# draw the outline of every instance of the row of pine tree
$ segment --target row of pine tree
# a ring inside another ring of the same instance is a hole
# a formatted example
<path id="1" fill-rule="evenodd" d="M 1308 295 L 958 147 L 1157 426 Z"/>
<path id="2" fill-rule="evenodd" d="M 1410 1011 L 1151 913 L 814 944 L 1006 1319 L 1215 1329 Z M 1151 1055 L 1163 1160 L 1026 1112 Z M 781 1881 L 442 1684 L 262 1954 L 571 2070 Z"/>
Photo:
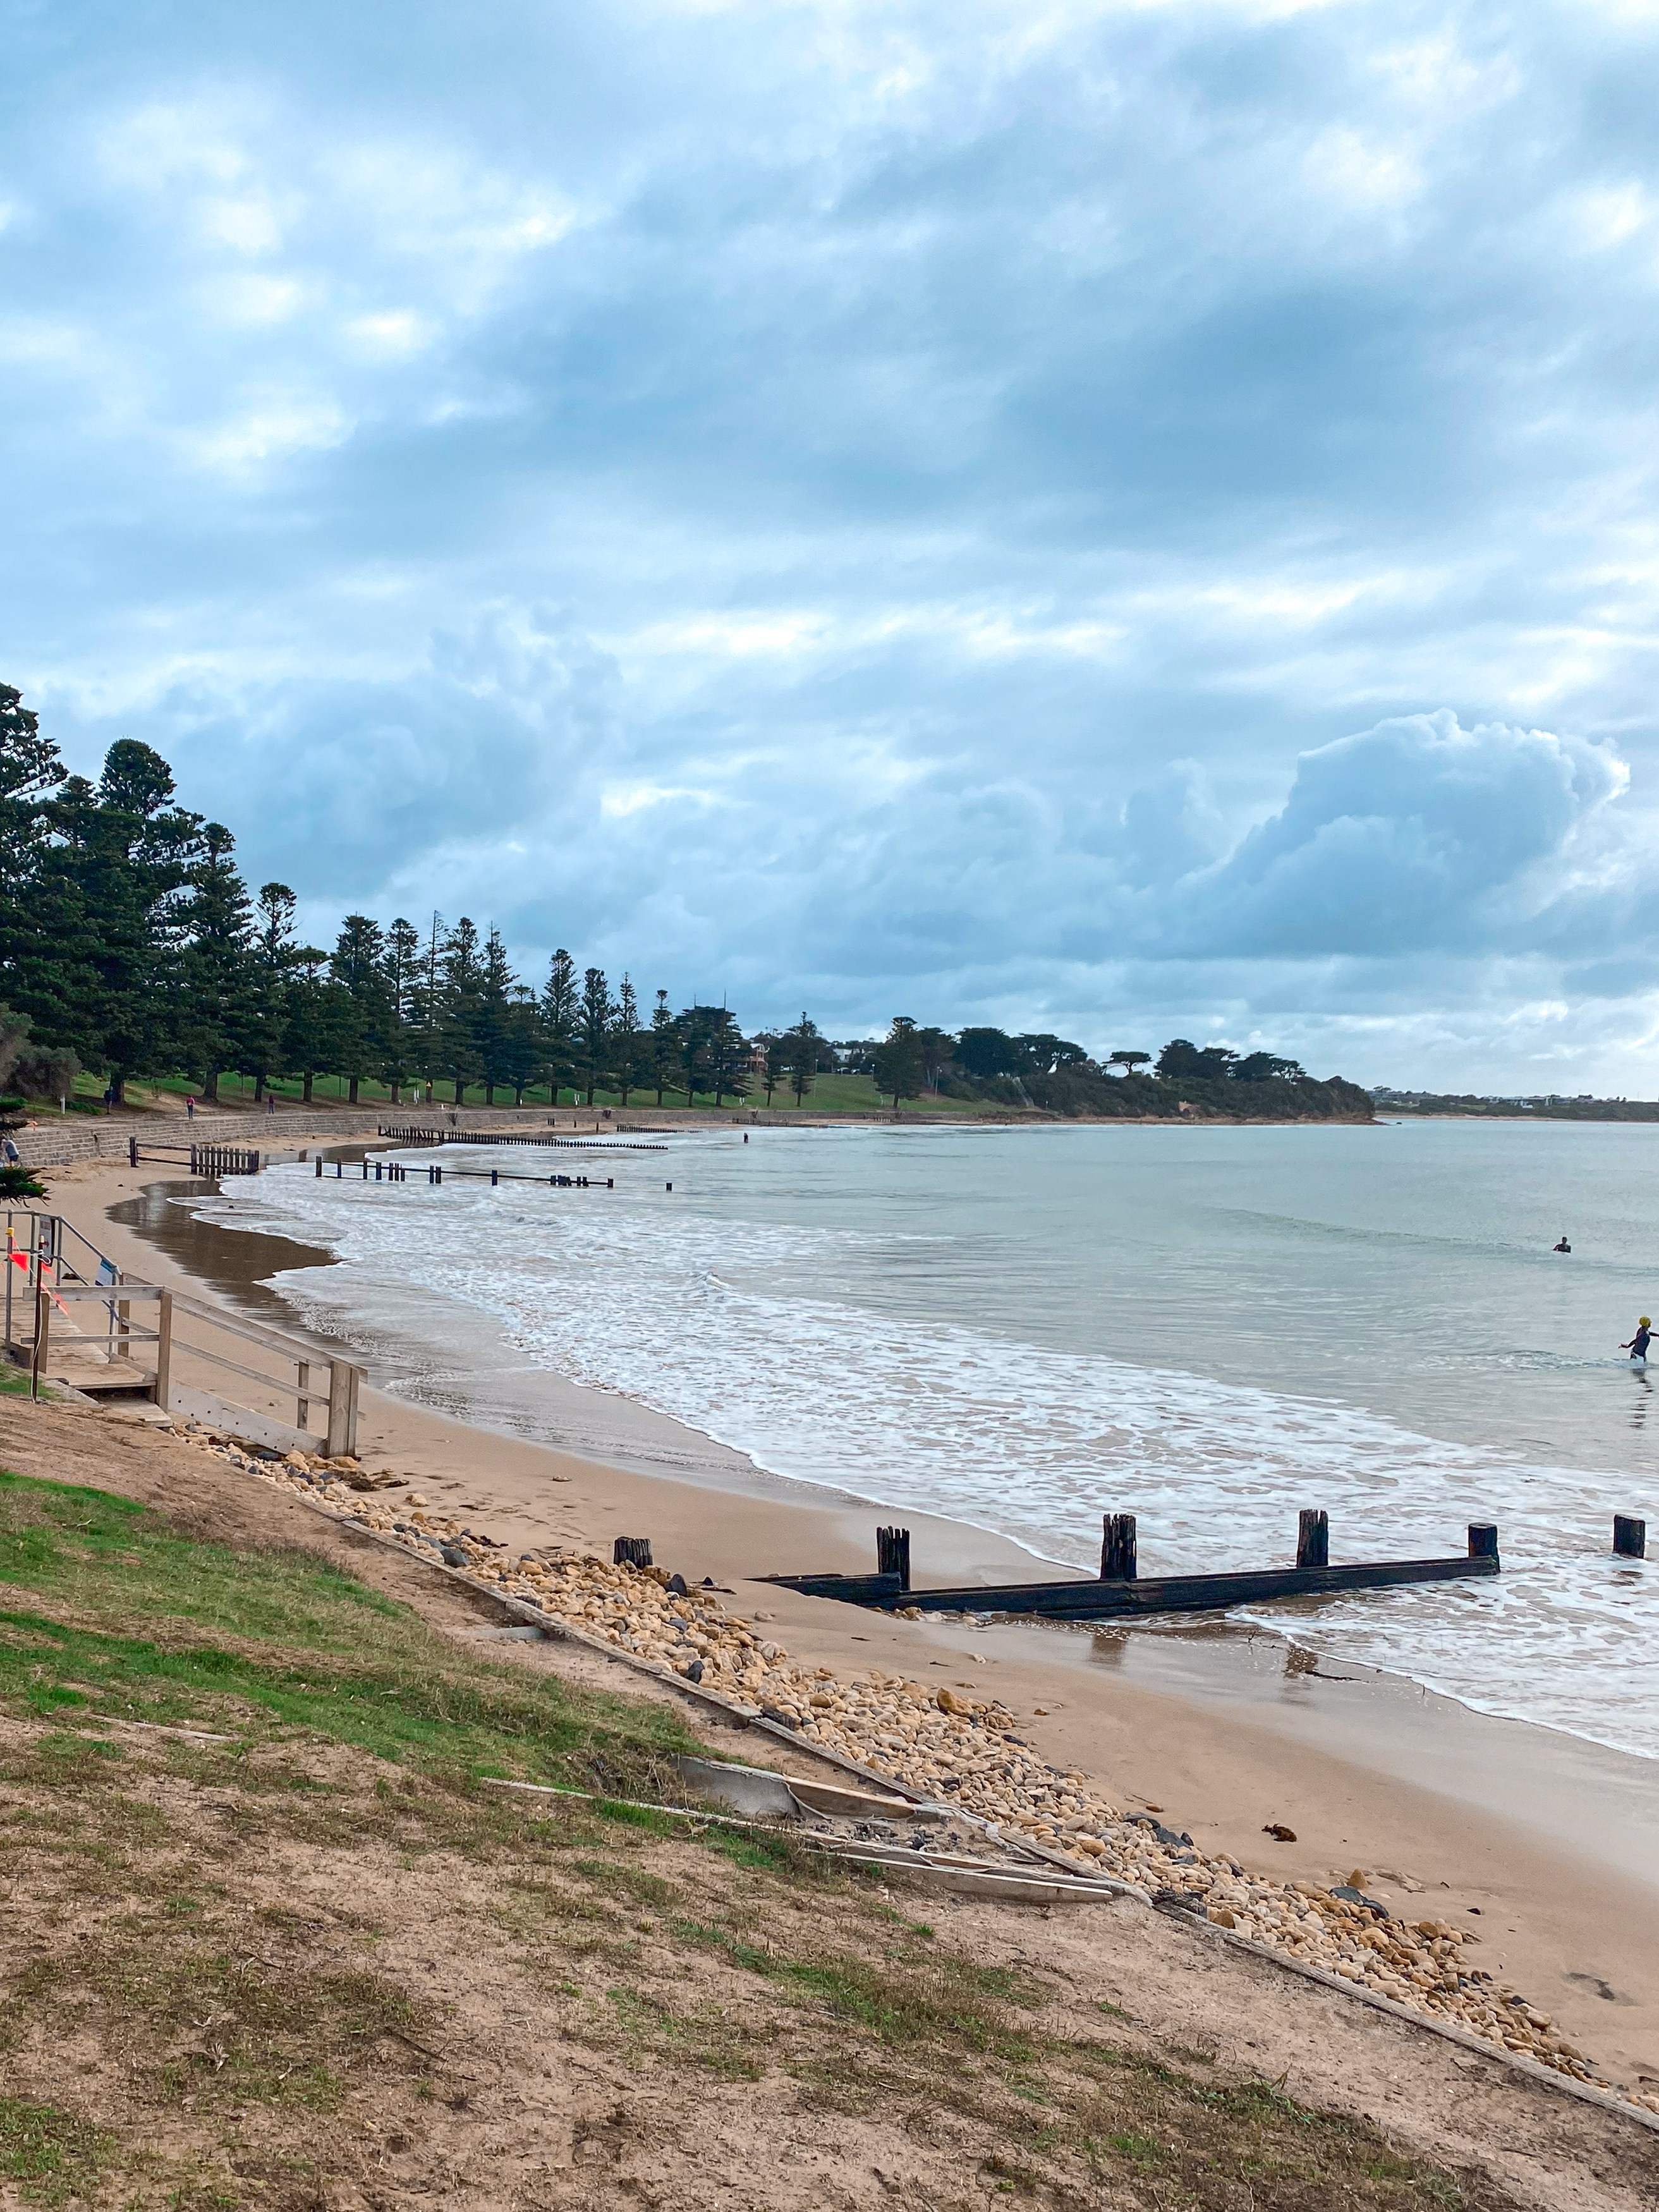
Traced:
<path id="1" fill-rule="evenodd" d="M 763 1075 L 732 1012 L 699 1005 L 673 1013 L 664 990 L 644 1009 L 629 975 L 613 990 L 605 973 L 556 950 L 540 989 L 520 981 L 498 931 L 433 915 L 424 926 L 348 915 L 331 951 L 297 940 L 295 891 L 275 880 L 251 893 L 238 868 L 230 830 L 179 805 L 169 767 L 150 747 L 126 739 L 110 747 L 99 782 L 70 774 L 16 690 L 0 684 L 0 996 L 59 1067 L 101 1073 L 117 1101 L 129 1081 L 185 1076 L 211 1101 L 225 1073 L 252 1078 L 258 1098 L 276 1079 L 299 1083 L 307 1101 L 319 1078 L 339 1077 L 354 1103 L 363 1081 L 389 1085 L 393 1098 L 439 1085 L 457 1101 L 481 1085 L 488 1098 L 567 1091 L 592 1104 L 597 1091 L 723 1100 L 781 1085 L 804 1097 L 820 1061 L 819 1034 L 810 1019 L 766 1040 Z"/>

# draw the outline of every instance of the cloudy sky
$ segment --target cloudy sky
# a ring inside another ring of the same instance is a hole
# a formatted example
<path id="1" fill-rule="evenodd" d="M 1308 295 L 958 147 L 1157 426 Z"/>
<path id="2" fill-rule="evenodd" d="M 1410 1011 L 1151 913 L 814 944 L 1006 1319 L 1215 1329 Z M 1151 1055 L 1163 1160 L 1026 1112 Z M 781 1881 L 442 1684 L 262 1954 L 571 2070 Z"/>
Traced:
<path id="1" fill-rule="evenodd" d="M 1060 1029 L 1102 1050 L 1183 1035 L 1287 1048 L 1366 1081 L 1659 1091 L 1655 665 L 1659 11 L 1650 0 L 1528 6 L 1055 0 L 510 0 L 229 6 L 200 0 L 0 0 L 9 102 L 0 153 L 0 661 L 81 768 L 125 734 L 164 751 L 189 802 L 231 824 L 252 880 L 288 879 L 316 936 L 350 908 L 497 922 L 533 975 L 556 942 L 682 1000 L 725 993 L 751 1025 L 809 1010 L 835 1035 L 914 1016 Z"/>

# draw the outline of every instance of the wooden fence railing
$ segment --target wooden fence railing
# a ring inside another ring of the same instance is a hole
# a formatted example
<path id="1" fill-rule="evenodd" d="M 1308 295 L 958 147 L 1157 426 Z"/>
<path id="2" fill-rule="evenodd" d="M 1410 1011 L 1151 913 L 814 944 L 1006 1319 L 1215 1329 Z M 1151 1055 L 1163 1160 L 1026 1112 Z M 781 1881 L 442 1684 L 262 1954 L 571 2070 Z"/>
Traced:
<path id="1" fill-rule="evenodd" d="M 130 1166 L 136 1168 L 146 1158 L 159 1161 L 187 1161 L 191 1176 L 257 1175 L 260 1170 L 262 1156 L 259 1150 L 210 1143 L 180 1146 L 142 1141 L 136 1136 L 128 1138 Z"/>
<path id="2" fill-rule="evenodd" d="M 331 1457 L 356 1452 L 360 1393 L 365 1372 L 356 1363 L 180 1292 L 128 1278 L 88 1245 L 79 1268 L 68 1258 L 67 1224 L 52 1215 L 28 1216 L 27 1242 L 20 1241 L 9 1212 L 3 1321 L 7 1354 L 28 1367 L 36 1394 L 42 1380 L 63 1382 L 94 1398 L 145 1398 L 166 1412 L 173 1409 L 181 1358 L 205 1365 L 216 1397 L 270 1418 L 264 1406 L 246 1406 L 248 1394 L 224 1378 L 259 1385 L 262 1396 L 294 1407 L 293 1429 L 317 1441 Z M 253 1366 L 216 1338 L 258 1347 L 267 1364 Z M 88 1328 L 78 1318 L 88 1304 L 103 1307 L 104 1326 Z M 321 1437 L 313 1425 L 313 1416 L 322 1419 Z M 54 1316 L 72 1326 L 54 1329 Z"/>

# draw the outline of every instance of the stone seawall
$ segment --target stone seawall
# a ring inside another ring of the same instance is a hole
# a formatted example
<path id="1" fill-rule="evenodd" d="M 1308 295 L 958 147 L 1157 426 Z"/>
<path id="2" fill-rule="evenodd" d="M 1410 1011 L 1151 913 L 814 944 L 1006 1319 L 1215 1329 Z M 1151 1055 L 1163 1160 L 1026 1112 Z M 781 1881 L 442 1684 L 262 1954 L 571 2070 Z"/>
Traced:
<path id="1" fill-rule="evenodd" d="M 13 1133 L 21 1161 L 28 1168 L 46 1169 L 101 1159 L 125 1160 L 131 1139 L 136 1137 L 142 1146 L 186 1147 L 192 1144 L 236 1146 L 276 1155 L 319 1141 L 342 1143 L 374 1139 L 379 1126 L 446 1126 L 448 1116 L 432 1107 L 401 1110 L 371 1107 L 282 1111 L 270 1117 L 253 1112 L 198 1112 L 194 1118 L 168 1115 L 46 1117 Z M 546 1129 L 548 1116 L 545 1108 L 520 1113 L 502 1109 L 489 1116 L 489 1129 Z"/>

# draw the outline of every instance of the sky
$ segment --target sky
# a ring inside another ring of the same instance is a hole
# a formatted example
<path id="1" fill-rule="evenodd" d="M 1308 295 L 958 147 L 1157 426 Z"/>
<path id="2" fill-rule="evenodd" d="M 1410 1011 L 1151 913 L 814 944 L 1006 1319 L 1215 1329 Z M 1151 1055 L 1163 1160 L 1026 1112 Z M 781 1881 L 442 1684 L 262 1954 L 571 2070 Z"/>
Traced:
<path id="1" fill-rule="evenodd" d="M 725 996 L 750 1028 L 810 1012 L 831 1036 L 916 1020 L 1058 1030 L 1102 1053 L 1182 1036 L 1294 1052 L 1316 1073 L 1431 1088 L 1659 1093 L 1656 429 L 1659 339 L 1659 0 L 1498 6 L 1294 0 L 591 0 L 573 5 L 0 0 L 9 95 L 0 158 L 0 665 L 81 770 L 125 736 L 162 752 L 187 804 L 229 823 L 249 880 L 290 883 L 317 942 L 349 910 L 498 925 L 532 981 L 556 944 L 678 1004 Z"/>

